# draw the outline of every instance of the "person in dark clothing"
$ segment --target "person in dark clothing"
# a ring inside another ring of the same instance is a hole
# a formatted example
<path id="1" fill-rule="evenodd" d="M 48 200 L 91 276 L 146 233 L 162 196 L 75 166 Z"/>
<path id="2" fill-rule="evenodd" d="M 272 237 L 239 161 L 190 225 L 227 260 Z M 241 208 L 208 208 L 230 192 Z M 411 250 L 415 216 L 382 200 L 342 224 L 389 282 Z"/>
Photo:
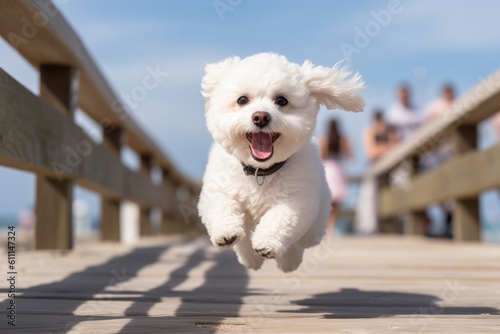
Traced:
<path id="1" fill-rule="evenodd" d="M 373 122 L 366 130 L 363 137 L 363 141 L 366 153 L 371 161 L 374 161 L 380 158 L 397 145 L 398 139 L 396 131 L 386 123 L 381 110 L 375 110 Z"/>

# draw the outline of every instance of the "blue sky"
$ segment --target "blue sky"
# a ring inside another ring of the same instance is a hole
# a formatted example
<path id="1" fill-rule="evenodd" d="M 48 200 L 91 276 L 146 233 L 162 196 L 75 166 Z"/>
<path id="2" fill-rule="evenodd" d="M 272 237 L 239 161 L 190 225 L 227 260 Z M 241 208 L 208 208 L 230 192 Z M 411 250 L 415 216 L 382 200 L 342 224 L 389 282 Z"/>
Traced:
<path id="1" fill-rule="evenodd" d="M 363 2 L 331 1 L 198 0 L 140 1 L 54 0 L 61 11 L 80 36 L 118 95 L 128 94 L 141 83 L 149 67 L 158 67 L 169 73 L 168 77 L 142 101 L 131 110 L 137 120 L 190 177 L 201 179 L 211 140 L 205 126 L 200 85 L 204 65 L 232 55 L 245 56 L 260 52 L 271 51 L 283 54 L 290 60 L 301 63 L 306 59 L 330 67 L 346 56 L 340 47 L 348 44 L 358 48 L 347 63 L 362 75 L 368 87 L 363 94 L 368 105 L 364 114 L 353 114 L 336 111 L 321 111 L 317 133 L 321 134 L 329 117 L 340 118 L 344 130 L 355 144 L 356 159 L 347 165 L 350 173 L 360 173 L 366 165 L 360 141 L 362 129 L 368 124 L 370 113 L 375 107 L 387 108 L 392 103 L 395 85 L 403 81 L 413 86 L 415 102 L 422 106 L 437 96 L 439 87 L 445 82 L 454 82 L 460 94 L 465 92 L 498 68 L 500 56 L 499 23 L 500 1 L 367 1 Z M 0 167 L 0 183 L 3 189 L 18 189 L 12 193 L 0 192 L 0 213 L 16 211 L 33 203 L 34 177 Z M 32 90 L 38 93 L 38 75 L 2 40 L 0 44 L 0 66 Z M 492 143 L 491 130 L 485 125 L 482 129 L 483 142 L 487 145 Z M 381 12 L 390 13 L 391 8 L 398 8 L 381 24 L 376 21 Z M 370 34 L 362 44 L 355 42 L 359 31 Z M 90 127 L 84 117 L 77 117 L 84 127 Z M 176 122 L 167 121 L 174 113 Z"/>

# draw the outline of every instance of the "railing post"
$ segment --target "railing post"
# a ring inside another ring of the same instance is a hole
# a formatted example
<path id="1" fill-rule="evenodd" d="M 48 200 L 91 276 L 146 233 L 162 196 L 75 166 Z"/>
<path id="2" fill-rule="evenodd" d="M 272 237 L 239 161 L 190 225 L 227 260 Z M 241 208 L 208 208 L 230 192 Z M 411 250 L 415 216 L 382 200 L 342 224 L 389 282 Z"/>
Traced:
<path id="1" fill-rule="evenodd" d="M 170 233 L 169 228 L 172 221 L 172 216 L 171 212 L 168 212 L 171 210 L 162 209 L 161 214 L 161 220 L 159 230 L 160 235 L 165 235 Z M 168 203 L 170 203 L 172 196 L 173 191 L 172 188 L 173 188 L 170 181 L 169 183 L 169 171 L 166 169 L 162 169 L 162 184 L 169 192 L 169 198 L 165 199 Z"/>
<path id="2" fill-rule="evenodd" d="M 404 216 L 403 229 L 404 234 L 417 235 L 424 235 L 426 231 L 425 230 L 425 221 L 426 217 L 425 210 L 410 210 L 407 215 Z M 417 175 L 420 171 L 420 157 L 416 155 L 408 158 L 409 168 L 409 175 L 410 179 Z"/>
<path id="3" fill-rule="evenodd" d="M 169 203 L 169 210 L 162 210 L 162 218 L 160 226 L 160 234 L 165 235 L 178 233 L 181 231 L 180 226 L 182 226 L 177 220 L 176 214 L 178 203 L 176 192 L 176 186 L 171 178 L 169 170 L 163 169 L 162 171 L 163 181 L 162 179 L 163 184 L 168 190 L 168 198 L 164 200 Z"/>
<path id="4" fill-rule="evenodd" d="M 36 249 L 71 249 L 73 245 L 72 216 L 73 182 L 66 180 L 60 180 L 56 178 L 51 178 L 38 175 L 36 185 L 36 219 L 37 219 L 35 240 L 36 244 Z M 77 86 L 78 76 L 76 70 L 68 66 L 47 64 L 40 67 L 40 75 L 41 81 L 40 96 L 45 100 L 51 103 L 60 110 L 68 115 L 72 119 L 77 97 Z"/>
<path id="5" fill-rule="evenodd" d="M 160 228 L 160 234 L 162 235 L 166 235 L 175 233 L 175 227 L 176 225 L 175 218 L 172 212 L 164 210 L 163 212 L 162 210 L 162 218 Z"/>
<path id="6" fill-rule="evenodd" d="M 380 234 L 386 234 L 395 233 L 396 229 L 394 217 L 380 217 L 379 215 L 378 219 L 378 229 Z M 376 181 L 377 183 L 377 192 L 381 193 L 389 187 L 389 174 L 387 173 L 379 176 Z M 380 198 L 377 194 L 377 200 L 380 200 Z M 377 208 L 378 206 L 381 204 L 377 204 Z"/>
<path id="7" fill-rule="evenodd" d="M 152 234 L 151 221 L 151 208 L 148 206 L 140 206 L 139 231 L 139 236 L 149 236 Z M 153 160 L 151 155 L 140 155 L 140 166 L 141 172 L 147 176 L 149 181 L 151 179 L 151 172 Z"/>
<path id="8" fill-rule="evenodd" d="M 466 198 L 458 198 L 455 205 L 453 217 L 453 232 L 454 240 L 461 241 L 479 241 L 481 236 L 479 216 L 479 196 L 473 196 Z M 456 129 L 455 136 L 456 153 L 460 154 L 477 149 L 477 125 L 462 125 Z"/>
<path id="9" fill-rule="evenodd" d="M 189 230 L 194 231 L 194 232 L 199 231 L 199 224 L 200 222 L 197 210 L 198 199 L 199 199 L 197 195 L 194 194 L 196 193 L 191 190 L 193 189 L 189 189 L 190 195 L 189 193 L 190 199 L 190 204 L 194 205 L 193 209 L 195 212 L 195 214 L 191 214 L 191 218 L 189 222 L 189 227 L 188 225 Z"/>
<path id="10" fill-rule="evenodd" d="M 405 219 L 404 224 L 404 234 L 411 235 L 424 235 L 426 231 L 425 230 L 425 224 L 426 216 L 425 211 L 410 211 Z"/>
<path id="11" fill-rule="evenodd" d="M 120 211 L 121 201 L 117 199 L 101 197 L 101 240 L 107 241 L 120 242 Z M 108 145 L 117 157 L 120 157 L 122 145 L 124 141 L 124 134 L 122 129 L 114 127 L 110 132 L 103 129 L 104 134 L 103 137 L 104 142 Z"/>

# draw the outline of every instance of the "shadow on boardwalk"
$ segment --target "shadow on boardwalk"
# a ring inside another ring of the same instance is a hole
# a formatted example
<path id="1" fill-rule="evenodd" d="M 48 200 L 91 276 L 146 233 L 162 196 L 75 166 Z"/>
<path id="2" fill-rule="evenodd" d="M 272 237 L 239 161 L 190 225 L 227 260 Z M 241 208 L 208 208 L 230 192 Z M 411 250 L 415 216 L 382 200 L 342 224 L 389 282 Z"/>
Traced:
<path id="1" fill-rule="evenodd" d="M 35 330 L 40 333 L 66 333 L 79 323 L 85 321 L 91 321 L 105 319 L 117 319 L 121 317 L 104 317 L 99 315 L 104 303 L 93 299 L 96 294 L 109 294 L 106 289 L 118 284 L 122 284 L 135 277 L 141 269 L 156 262 L 162 253 L 168 251 L 169 246 L 138 247 L 131 252 L 124 255 L 114 257 L 104 263 L 89 267 L 84 270 L 71 274 L 65 278 L 54 283 L 44 284 L 20 290 L 22 294 L 17 301 L 18 306 L 17 311 L 18 315 L 16 329 L 24 329 Z M 39 309 L 39 314 L 33 315 L 24 310 L 27 304 L 39 298 L 47 304 L 47 308 Z M 50 311 L 50 307 L 57 306 L 58 302 L 63 305 L 64 312 L 59 312 L 60 315 L 64 315 L 64 322 L 54 316 L 54 311 Z M 83 316 L 74 316 L 75 311 L 86 303 L 90 303 L 87 309 L 89 315 Z M 8 300 L 0 303 L 0 308 L 6 309 Z M 103 298 L 103 301 L 113 300 L 113 297 Z M 52 315 L 53 320 L 49 321 Z M 37 321 L 39 315 L 41 319 Z"/>
<path id="2" fill-rule="evenodd" d="M 89 323 L 89 328 L 106 328 L 115 333 L 153 333 L 176 332 L 177 327 L 181 331 L 192 326 L 193 331 L 208 333 L 215 333 L 217 329 L 227 325 L 222 322 L 227 317 L 237 317 L 247 291 L 248 277 L 246 269 L 237 262 L 234 252 L 226 251 L 208 254 L 204 245 L 190 254 L 185 261 L 180 262 L 174 256 L 169 254 L 170 248 L 179 247 L 179 243 L 169 246 L 139 247 L 126 254 L 114 257 L 103 263 L 72 274 L 56 282 L 34 286 L 23 290 L 17 301 L 18 309 L 16 332 L 29 333 L 53 333 L 86 332 L 87 326 L 83 322 Z M 137 276 L 140 270 L 159 261 L 165 254 L 175 264 L 180 266 L 175 269 L 165 267 L 166 282 L 145 292 L 127 289 L 127 282 Z M 213 265 L 204 274 L 204 281 L 199 287 L 189 291 L 173 291 L 173 289 L 188 280 L 190 272 L 206 261 L 214 261 Z M 165 301 L 164 298 L 180 298 L 180 304 L 175 311 L 175 316 L 158 316 L 148 317 L 148 312 L 154 307 L 167 307 L 167 312 L 172 299 Z M 123 316 L 119 310 L 106 309 L 110 302 L 132 302 Z M 126 289 L 108 290 L 112 287 L 119 284 Z M 0 304 L 1 309 L 7 309 L 7 300 Z M 0 329 L 6 328 L 3 321 Z M 3 294 L 6 289 L 0 289 Z"/>
<path id="3" fill-rule="evenodd" d="M 342 289 L 336 292 L 318 294 L 306 299 L 295 301 L 292 303 L 306 307 L 294 312 L 301 313 L 319 313 L 324 314 L 324 318 L 334 319 L 349 318 L 371 318 L 386 317 L 402 315 L 411 315 L 415 317 L 415 322 L 419 323 L 418 317 L 434 315 L 465 315 L 500 314 L 499 310 L 489 307 L 456 307 L 452 306 L 454 301 L 460 297 L 461 292 L 460 287 L 454 286 L 448 281 L 438 297 L 433 295 L 384 291 L 365 291 L 357 289 Z"/>
<path id="4" fill-rule="evenodd" d="M 125 315 L 134 317 L 119 333 L 139 333 L 147 326 L 148 332 L 175 332 L 176 328 L 183 332 L 186 330 L 186 322 L 191 322 L 193 332 L 214 333 L 219 329 L 230 325 L 224 324 L 223 319 L 230 317 L 237 317 L 243 301 L 243 297 L 247 294 L 248 276 L 246 269 L 237 262 L 234 252 L 230 251 L 217 252 L 213 259 L 216 263 L 205 273 L 203 285 L 191 291 L 173 291 L 171 290 L 188 279 L 190 271 L 205 261 L 210 260 L 205 252 L 206 248 L 202 247 L 192 253 L 182 266 L 172 272 L 165 283 L 145 293 L 143 297 L 134 303 L 126 310 Z M 166 297 L 180 297 L 181 303 L 175 311 L 175 319 L 168 317 L 146 318 L 149 310 Z M 185 321 L 175 321 L 183 318 Z"/>

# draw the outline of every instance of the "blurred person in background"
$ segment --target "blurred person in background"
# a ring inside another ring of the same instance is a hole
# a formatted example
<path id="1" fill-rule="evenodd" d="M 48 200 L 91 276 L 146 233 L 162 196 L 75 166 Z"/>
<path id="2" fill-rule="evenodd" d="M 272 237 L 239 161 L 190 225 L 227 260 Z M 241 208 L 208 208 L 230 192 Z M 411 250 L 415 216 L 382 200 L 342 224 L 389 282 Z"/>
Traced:
<path id="1" fill-rule="evenodd" d="M 382 110 L 375 110 L 372 123 L 366 128 L 363 134 L 363 144 L 365 152 L 368 157 L 371 164 L 382 157 L 396 146 L 398 142 L 398 137 L 396 131 L 385 121 Z M 362 181 L 357 202 L 354 222 L 355 232 L 362 234 L 371 234 L 376 232 L 378 224 L 377 222 L 376 199 L 377 183 L 375 179 L 371 177 L 365 177 Z"/>
<path id="2" fill-rule="evenodd" d="M 350 141 L 341 132 L 339 124 L 337 120 L 330 120 L 328 127 L 328 131 L 326 136 L 320 139 L 320 153 L 323 160 L 328 185 L 332 194 L 332 207 L 326 233 L 328 237 L 330 237 L 335 225 L 336 220 L 341 203 L 345 198 L 347 193 L 348 183 L 347 178 L 342 163 L 345 159 L 349 159 L 353 157 Z"/>
<path id="3" fill-rule="evenodd" d="M 406 140 L 414 133 L 416 129 L 422 125 L 424 117 L 420 111 L 416 109 L 412 102 L 410 89 L 407 84 L 401 84 L 397 87 L 396 94 L 396 100 L 387 111 L 386 120 L 389 126 L 397 131 L 398 141 L 402 142 Z M 390 183 L 397 187 L 401 187 L 405 186 L 412 172 L 402 164 L 400 167 L 395 169 L 390 175 Z"/>
<path id="4" fill-rule="evenodd" d="M 409 139 L 418 128 L 422 125 L 424 117 L 420 111 L 415 106 L 412 101 L 411 90 L 407 84 L 400 84 L 396 90 L 396 100 L 388 110 L 386 118 L 389 125 L 397 131 L 399 142 L 403 142 Z M 389 174 L 389 184 L 398 188 L 402 188 L 406 187 L 411 176 L 414 170 L 420 167 L 414 165 L 420 162 L 407 160 L 408 163 L 403 163 Z M 407 214 L 402 214 L 396 218 L 396 230 L 402 233 L 404 228 L 404 222 L 407 218 Z"/>
<path id="5" fill-rule="evenodd" d="M 455 90 L 453 85 L 448 83 L 443 85 L 441 92 L 441 96 L 437 99 L 429 103 L 428 107 L 426 109 L 426 116 L 425 122 L 428 123 L 436 120 L 443 116 L 446 111 L 450 108 L 453 103 L 455 99 Z"/>
<path id="6" fill-rule="evenodd" d="M 364 132 L 363 137 L 363 142 L 366 154 L 371 162 L 375 161 L 384 155 L 396 145 L 398 141 L 398 137 L 396 131 L 385 121 L 382 110 L 376 110 L 374 113 L 373 121 Z"/>
<path id="7" fill-rule="evenodd" d="M 426 115 L 425 124 L 428 124 L 437 121 L 442 118 L 445 113 L 450 111 L 455 99 L 455 90 L 453 85 L 449 84 L 444 84 L 441 90 L 441 96 L 437 99 L 429 103 L 426 109 Z M 455 147 L 453 139 L 445 137 L 441 142 L 438 142 L 433 150 L 424 155 L 423 160 L 423 166 L 425 170 L 431 170 L 437 167 L 452 157 L 455 152 Z M 444 218 L 445 232 L 436 234 L 432 232 L 433 228 L 429 225 L 426 232 L 428 236 L 439 237 L 452 238 L 453 212 L 454 205 L 453 201 L 447 201 L 439 205 L 444 214 Z"/>
<path id="8" fill-rule="evenodd" d="M 19 236 L 20 236 L 19 240 L 22 244 L 25 249 L 34 249 L 35 243 L 35 232 L 36 216 L 32 208 L 27 208 L 18 212 L 18 216 Z"/>
<path id="9" fill-rule="evenodd" d="M 386 118 L 389 125 L 397 130 L 400 140 L 405 140 L 423 123 L 423 118 L 420 112 L 414 106 L 411 99 L 411 94 L 409 86 L 405 84 L 400 84 L 397 89 L 396 100 L 388 110 Z"/>

